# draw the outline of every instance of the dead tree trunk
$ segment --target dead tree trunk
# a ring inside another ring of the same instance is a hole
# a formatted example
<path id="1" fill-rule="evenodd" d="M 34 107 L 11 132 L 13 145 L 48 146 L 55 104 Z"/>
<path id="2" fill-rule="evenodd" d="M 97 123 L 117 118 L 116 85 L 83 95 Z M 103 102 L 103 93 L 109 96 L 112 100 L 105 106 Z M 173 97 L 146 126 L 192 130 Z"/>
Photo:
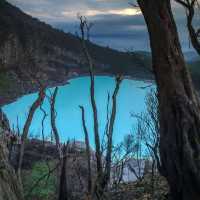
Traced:
<path id="1" fill-rule="evenodd" d="M 56 124 L 56 111 L 55 107 L 56 99 L 58 91 L 58 87 L 56 87 L 53 93 L 53 94 L 50 99 L 50 103 L 51 117 L 51 124 L 53 132 L 54 137 L 55 137 L 56 146 L 59 156 L 60 161 L 62 158 L 62 151 L 61 147 L 59 134 L 58 131 Z"/>
<path id="2" fill-rule="evenodd" d="M 39 92 L 38 97 L 34 102 L 31 107 L 29 111 L 27 119 L 24 126 L 23 131 L 21 138 L 21 144 L 19 153 L 18 164 L 17 169 L 16 169 L 18 177 L 21 183 L 21 169 L 23 161 L 24 151 L 25 143 L 27 139 L 28 135 L 29 129 L 31 125 L 33 117 L 38 107 L 40 107 L 43 102 L 45 98 L 45 89 L 46 88 L 42 87 Z"/>
<path id="3" fill-rule="evenodd" d="M 191 79 L 186 67 L 180 45 L 176 27 L 172 14 L 170 0 L 137 0 L 142 11 L 148 27 L 150 38 L 153 62 L 153 67 L 158 88 L 159 109 L 160 127 L 160 154 L 161 158 L 163 175 L 166 177 L 170 186 L 172 198 L 175 200 L 196 200 L 200 199 L 200 133 L 200 112 L 199 99 L 192 85 Z"/>
<path id="4" fill-rule="evenodd" d="M 95 99 L 95 84 L 94 67 L 93 62 L 86 45 L 85 36 L 85 28 L 87 28 L 88 27 L 86 19 L 81 16 L 79 19 L 80 19 L 80 23 L 81 39 L 82 46 L 85 57 L 89 66 L 90 82 L 90 98 L 92 107 L 93 115 L 93 123 L 94 131 L 95 145 L 95 149 L 97 174 L 97 178 L 94 190 L 94 192 L 98 199 L 101 199 L 98 197 L 101 193 L 102 195 L 102 189 L 101 185 L 103 178 L 103 174 L 102 157 L 101 153 L 100 136 L 99 131 L 98 116 L 98 112 Z M 87 30 L 87 36 L 89 35 L 88 28 Z"/>
<path id="5" fill-rule="evenodd" d="M 63 156 L 61 168 L 60 179 L 59 195 L 59 196 L 58 200 L 68 200 L 67 184 L 66 166 L 67 162 L 67 151 L 68 145 L 64 145 L 62 151 L 64 156 Z"/>
<path id="6" fill-rule="evenodd" d="M 91 157 L 90 146 L 89 137 L 85 121 L 85 111 L 83 106 L 80 106 L 80 107 L 82 114 L 82 122 L 85 136 L 86 152 L 87 159 L 88 169 L 88 186 L 87 188 L 89 197 L 90 196 L 92 196 L 92 182 L 91 167 Z"/>
<path id="7" fill-rule="evenodd" d="M 113 133 L 114 125 L 116 117 L 117 107 L 117 97 L 120 87 L 120 85 L 122 81 L 122 77 L 121 76 L 117 76 L 119 77 L 116 77 L 116 84 L 114 92 L 112 98 L 112 109 L 111 116 L 109 121 L 109 125 L 107 135 L 108 139 L 107 144 L 106 163 L 104 175 L 104 179 L 102 184 L 103 188 L 106 187 L 109 182 L 110 178 L 111 170 L 112 159 L 113 141 Z"/>
<path id="8" fill-rule="evenodd" d="M 95 95 L 95 85 L 94 66 L 92 58 L 89 53 L 86 43 L 85 39 L 85 35 L 87 32 L 87 39 L 89 42 L 89 35 L 90 25 L 87 24 L 87 19 L 81 16 L 79 17 L 80 21 L 81 41 L 84 55 L 85 55 L 87 62 L 89 66 L 90 82 L 90 96 L 93 113 L 94 134 L 95 138 L 96 161 L 97 175 L 96 181 L 94 184 L 93 193 L 92 191 L 92 196 L 95 196 L 96 199 L 101 200 L 105 198 L 105 189 L 109 183 L 111 170 L 111 163 L 113 139 L 113 131 L 116 114 L 116 108 L 117 104 L 116 100 L 120 87 L 121 81 L 122 83 L 122 77 L 117 75 L 116 80 L 116 85 L 112 98 L 112 111 L 110 119 L 107 119 L 106 132 L 107 136 L 106 157 L 106 162 L 105 167 L 103 170 L 102 157 L 101 146 L 99 130 L 98 119 L 98 112 L 96 104 Z M 86 126 L 83 131 L 87 131 Z M 83 118 L 83 126 L 85 122 Z M 109 105 L 109 100 L 108 103 Z M 83 109 L 82 112 L 84 111 Z"/>
<path id="9" fill-rule="evenodd" d="M 58 91 L 58 87 L 56 87 L 53 93 L 50 98 L 51 119 L 51 124 L 53 132 L 54 138 L 55 136 L 56 147 L 58 152 L 59 162 L 60 168 L 59 166 L 57 170 L 58 180 L 58 200 L 66 200 L 70 197 L 68 197 L 67 185 L 67 181 L 66 168 L 68 148 L 69 143 L 68 141 L 67 145 L 62 146 L 61 144 L 60 137 L 56 124 L 56 109 L 55 107 L 56 99 Z"/>

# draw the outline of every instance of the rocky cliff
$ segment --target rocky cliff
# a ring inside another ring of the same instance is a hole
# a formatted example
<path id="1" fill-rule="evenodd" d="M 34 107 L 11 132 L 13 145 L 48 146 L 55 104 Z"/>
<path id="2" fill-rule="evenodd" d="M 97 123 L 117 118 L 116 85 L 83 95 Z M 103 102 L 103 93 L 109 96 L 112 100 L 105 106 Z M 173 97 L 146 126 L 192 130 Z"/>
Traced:
<path id="1" fill-rule="evenodd" d="M 76 75 L 83 75 L 87 73 L 87 66 L 82 51 L 79 38 L 69 33 L 67 34 L 61 31 L 54 29 L 50 26 L 24 13 L 19 9 L 4 1 L 0 0 L 4 2 L 0 4 L 0 103 L 1 105 L 9 102 L 23 94 L 35 91 L 39 86 L 31 80 L 33 77 L 41 81 L 41 80 L 49 86 L 56 85 L 66 82 L 66 80 Z M 104 73 L 113 74 L 120 73 L 133 76 L 140 78 L 145 78 L 149 76 L 144 66 L 143 61 L 138 55 L 119 52 L 111 49 L 98 46 L 89 42 L 88 41 L 88 46 L 94 61 L 97 73 Z"/>

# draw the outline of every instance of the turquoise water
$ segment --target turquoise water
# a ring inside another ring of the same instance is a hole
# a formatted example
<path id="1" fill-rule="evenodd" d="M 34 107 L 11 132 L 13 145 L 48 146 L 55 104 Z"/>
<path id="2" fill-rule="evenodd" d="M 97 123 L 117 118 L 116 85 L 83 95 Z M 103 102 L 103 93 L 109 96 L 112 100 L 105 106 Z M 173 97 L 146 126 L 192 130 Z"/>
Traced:
<path id="1" fill-rule="evenodd" d="M 78 105 L 82 105 L 85 107 L 86 115 L 86 121 L 90 136 L 91 143 L 93 146 L 93 124 L 91 104 L 90 105 L 89 88 L 90 82 L 89 77 L 83 77 L 70 80 L 70 84 L 64 86 L 60 86 L 59 89 L 56 104 L 57 116 L 56 121 L 62 142 L 64 142 L 69 139 L 75 139 L 81 141 L 85 140 L 82 128 L 81 113 Z M 151 88 L 150 86 L 145 89 L 140 88 L 151 84 L 140 81 L 126 79 L 122 82 L 117 101 L 117 112 L 114 130 L 114 142 L 117 143 L 121 141 L 125 135 L 131 132 L 136 122 L 130 116 L 130 112 L 138 113 L 145 110 L 145 95 Z M 103 76 L 99 76 L 95 78 L 95 97 L 97 102 L 99 122 L 99 129 L 102 136 L 105 129 L 106 119 L 106 113 L 107 95 L 109 91 L 112 94 L 115 84 L 114 78 Z M 18 117 L 20 131 L 22 129 L 30 107 L 38 95 L 36 94 L 27 95 L 10 104 L 3 107 L 3 111 L 7 114 L 11 126 L 15 128 L 17 127 L 17 119 Z M 29 135 L 41 137 L 41 122 L 43 115 L 40 109 L 36 112 L 31 126 Z M 50 120 L 50 115 L 46 118 L 44 130 L 46 138 L 50 136 L 51 129 Z M 50 109 L 49 103 L 46 98 L 42 107 L 49 113 Z"/>

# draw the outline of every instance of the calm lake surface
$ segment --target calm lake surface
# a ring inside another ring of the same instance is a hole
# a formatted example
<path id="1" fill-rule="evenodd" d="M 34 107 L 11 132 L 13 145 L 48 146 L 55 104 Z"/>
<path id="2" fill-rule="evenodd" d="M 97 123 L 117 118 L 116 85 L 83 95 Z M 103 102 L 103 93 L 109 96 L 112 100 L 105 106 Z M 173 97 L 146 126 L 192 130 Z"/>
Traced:
<path id="1" fill-rule="evenodd" d="M 89 77 L 83 77 L 70 80 L 70 84 L 64 86 L 60 86 L 59 89 L 56 104 L 57 115 L 56 122 L 63 143 L 68 139 L 75 139 L 80 141 L 84 141 L 84 135 L 82 127 L 81 114 L 79 107 L 79 105 L 85 106 L 86 116 L 86 121 L 90 136 L 91 145 L 94 145 L 92 109 L 91 108 L 89 92 L 90 81 Z M 126 79 L 122 82 L 117 101 L 117 112 L 114 130 L 114 143 L 120 142 L 126 134 L 130 133 L 134 128 L 136 121 L 130 117 L 130 112 L 138 113 L 145 110 L 145 97 L 147 92 L 155 86 L 147 87 L 145 90 L 143 87 L 151 85 L 151 83 L 140 81 Z M 95 96 L 98 108 L 99 128 L 101 135 L 104 133 L 106 121 L 106 114 L 107 96 L 109 91 L 111 95 L 115 86 L 115 79 L 107 76 L 99 76 L 95 78 Z M 17 127 L 17 119 L 18 117 L 20 131 L 22 128 L 27 117 L 28 111 L 31 105 L 38 95 L 34 94 L 27 95 L 10 104 L 3 107 L 3 111 L 7 114 L 11 126 L 15 128 Z M 41 123 L 43 116 L 42 110 L 38 109 L 34 117 L 30 130 L 30 135 L 39 136 L 41 137 Z M 45 119 L 45 136 L 49 137 L 51 132 L 50 115 Z M 43 107 L 49 115 L 50 112 L 49 101 L 45 99 Z"/>

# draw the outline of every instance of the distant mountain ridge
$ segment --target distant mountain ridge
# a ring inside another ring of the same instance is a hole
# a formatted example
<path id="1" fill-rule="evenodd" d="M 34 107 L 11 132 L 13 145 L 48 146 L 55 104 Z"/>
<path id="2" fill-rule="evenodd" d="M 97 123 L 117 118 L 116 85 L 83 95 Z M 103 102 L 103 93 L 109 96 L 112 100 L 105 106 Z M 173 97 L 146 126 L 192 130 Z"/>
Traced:
<path id="1" fill-rule="evenodd" d="M 83 55 L 79 38 L 69 33 L 65 33 L 55 29 L 48 25 L 22 12 L 21 10 L 5 1 L 6 2 L 0 4 L 0 77 L 3 77 L 0 82 L 0 105 L 7 103 L 20 96 L 37 90 L 37 84 L 33 84 L 31 81 L 30 75 L 40 80 L 41 80 L 49 86 L 61 84 L 65 82 L 70 78 L 76 75 L 76 76 L 83 75 L 88 73 L 88 67 Z M 138 55 L 121 52 L 100 46 L 87 42 L 89 50 L 93 58 L 97 74 L 122 74 L 144 79 L 152 77 L 145 68 L 145 65 Z M 13 85 L 15 85 L 15 90 L 13 90 Z"/>

